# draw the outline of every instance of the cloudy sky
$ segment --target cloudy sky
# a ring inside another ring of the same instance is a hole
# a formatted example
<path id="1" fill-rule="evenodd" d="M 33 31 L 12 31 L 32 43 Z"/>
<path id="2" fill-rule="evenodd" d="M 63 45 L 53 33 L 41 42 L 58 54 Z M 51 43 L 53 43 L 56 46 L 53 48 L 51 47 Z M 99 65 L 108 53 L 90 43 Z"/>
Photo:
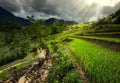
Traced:
<path id="1" fill-rule="evenodd" d="M 55 17 L 64 19 L 69 20 L 74 20 L 78 22 L 83 22 L 97 20 L 97 19 L 110 14 L 114 12 L 119 9 L 120 9 L 120 0 L 0 0 L 0 6 L 10 11 L 16 15 L 17 16 L 24 17 L 25 19 L 28 15 L 32 15 L 36 18 L 44 18 L 46 19 L 51 17 Z"/>

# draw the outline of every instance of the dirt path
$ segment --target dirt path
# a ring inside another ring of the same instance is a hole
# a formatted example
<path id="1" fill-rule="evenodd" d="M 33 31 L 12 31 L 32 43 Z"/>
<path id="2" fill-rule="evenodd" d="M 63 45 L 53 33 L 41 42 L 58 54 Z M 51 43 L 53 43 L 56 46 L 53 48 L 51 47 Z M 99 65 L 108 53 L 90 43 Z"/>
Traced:
<path id="1" fill-rule="evenodd" d="M 38 55 L 38 59 L 37 61 L 32 63 L 32 64 L 26 66 L 18 70 L 16 70 L 10 73 L 3 81 L 3 83 L 45 83 L 50 69 L 52 66 L 52 54 L 46 55 L 46 51 L 45 50 L 41 50 L 39 54 Z"/>
<path id="2" fill-rule="evenodd" d="M 79 74 L 81 78 L 82 82 L 83 83 L 89 83 L 89 79 L 85 76 L 87 76 L 85 72 L 80 65 L 77 60 L 72 53 L 69 46 L 68 45 L 66 49 L 70 56 L 70 58 L 71 56 L 74 63 Z"/>

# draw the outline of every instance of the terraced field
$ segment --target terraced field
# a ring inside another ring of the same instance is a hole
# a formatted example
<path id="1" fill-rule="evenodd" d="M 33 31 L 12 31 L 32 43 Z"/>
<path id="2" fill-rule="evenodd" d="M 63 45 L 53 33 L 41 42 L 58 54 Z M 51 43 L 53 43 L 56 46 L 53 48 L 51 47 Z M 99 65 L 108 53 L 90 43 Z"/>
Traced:
<path id="1" fill-rule="evenodd" d="M 82 66 L 84 70 L 87 75 L 86 77 L 93 83 L 119 83 L 120 81 L 119 76 L 120 78 L 120 65 L 119 67 L 120 61 L 120 30 L 116 28 L 114 31 L 114 29 L 108 30 L 107 29 L 101 30 L 92 31 L 86 30 L 87 31 L 82 31 L 76 35 L 70 36 L 67 37 L 74 39 L 73 40 L 69 45 L 71 51 L 74 57 L 76 57 L 76 58 L 81 66 Z"/>
<path id="2" fill-rule="evenodd" d="M 97 83 L 108 83 L 110 82 L 115 83 L 119 83 L 120 81 L 119 77 L 120 73 L 120 65 L 119 67 L 120 61 L 120 53 L 118 52 L 112 51 L 114 50 L 109 50 L 100 46 L 100 45 L 92 43 L 91 42 L 80 39 L 73 38 L 75 39 L 69 44 L 72 52 L 73 54 L 79 62 L 80 66 L 81 64 L 85 70 L 85 72 L 87 72 L 89 76 L 88 77 L 92 82 Z"/>
<path id="3" fill-rule="evenodd" d="M 100 31 L 98 31 L 100 30 L 91 32 L 87 31 L 89 32 L 86 31 L 85 33 L 81 33 L 74 36 L 72 37 L 83 39 L 94 43 L 99 44 L 102 46 L 107 48 L 110 49 L 117 51 L 120 51 L 120 46 L 119 48 L 120 44 L 120 31 L 119 30 L 115 32 L 113 31 L 115 30 L 111 31 L 112 30 L 108 31 L 104 30 Z"/>
<path id="4" fill-rule="evenodd" d="M 100 32 L 94 32 L 94 33 L 90 32 L 89 33 L 85 34 L 85 36 L 110 37 L 110 38 L 120 38 L 120 32 L 101 32 L 101 33 Z M 84 34 L 83 34 L 84 35 Z M 79 36 L 80 36 L 80 35 Z"/>
<path id="5" fill-rule="evenodd" d="M 105 31 L 107 30 L 92 32 L 85 31 L 75 32 L 78 30 L 76 29 L 81 30 L 78 28 L 65 33 L 61 33 L 56 35 L 54 39 L 58 41 L 56 42 L 59 43 L 63 45 L 66 45 L 65 49 L 69 51 L 65 51 L 68 52 L 69 58 L 73 60 L 73 63 L 76 67 L 78 73 L 80 73 L 79 75 L 82 82 L 82 77 L 84 77 L 89 80 L 85 83 L 91 82 L 89 83 L 119 83 L 120 81 L 120 61 L 120 35 L 119 37 L 120 33 L 119 31 L 111 32 L 113 31 Z M 58 49 L 60 49 L 59 46 Z M 77 36 L 76 34 L 77 32 Z M 82 33 L 84 34 L 81 34 Z M 64 56 L 64 53 L 63 54 Z"/>
<path id="6" fill-rule="evenodd" d="M 119 76 L 120 78 L 120 65 L 119 67 L 120 61 L 120 54 L 119 49 L 117 52 L 112 46 L 112 49 L 110 49 L 110 47 L 105 48 L 102 44 L 93 42 L 93 41 L 87 40 L 83 38 L 77 37 L 76 38 L 72 36 L 67 37 L 64 35 L 62 35 L 57 38 L 59 41 L 55 43 L 59 43 L 65 46 L 66 50 L 65 48 L 61 55 L 59 56 L 64 56 L 64 54 L 68 53 L 67 57 L 69 57 L 71 59 L 73 64 L 74 64 L 78 74 L 79 75 L 82 82 L 84 82 L 83 79 L 83 77 L 86 78 L 85 81 L 85 83 L 90 83 L 88 82 L 95 83 L 119 83 L 120 81 Z M 103 40 L 99 41 L 103 43 L 105 41 Z M 68 71 L 71 69 L 67 70 L 65 69 L 62 71 Z M 60 49 L 63 47 L 58 47 L 58 49 Z M 92 39 L 90 40 L 94 40 L 95 41 L 96 40 Z M 107 43 L 110 41 L 106 41 Z M 113 41 L 113 43 L 117 43 L 115 42 Z M 120 47 L 116 45 L 118 48 Z M 65 51 L 66 51 L 65 53 L 63 52 Z M 86 79 L 88 79 L 87 81 Z M 105 46 L 105 43 L 104 44 Z M 113 45 L 114 47 L 114 44 Z M 68 50 L 70 51 L 67 51 Z M 54 69 L 54 66 L 53 67 Z"/>
<path id="7" fill-rule="evenodd" d="M 101 30 L 95 30 L 97 31 L 91 30 L 90 32 L 90 29 L 89 24 L 79 24 L 79 26 L 78 27 L 74 25 L 74 27 L 71 27 L 67 30 L 63 32 L 56 34 L 50 36 L 45 39 L 44 40 L 44 44 L 48 46 L 50 50 L 51 54 L 52 53 L 56 55 L 52 58 L 52 65 L 50 71 L 49 69 L 49 73 L 44 81 L 44 83 L 46 82 L 49 83 L 120 83 L 120 46 L 120 31 L 116 29 L 112 31 L 112 28 L 109 32 L 107 29 Z M 39 66 L 33 67 L 29 66 L 29 67 L 30 72 L 35 72 L 30 74 L 30 79 L 37 80 L 32 78 L 38 76 L 37 78 L 39 78 L 39 73 L 41 76 L 41 72 L 37 73 L 36 72 L 42 70 L 40 68 L 36 68 Z M 1 76 L 5 75 L 9 73 L 8 71 L 5 71 Z M 28 69 L 28 66 L 25 67 L 23 67 Z M 20 73 L 22 70 L 22 68 L 19 70 L 21 70 Z M 20 76 L 22 79 L 24 78 Z M 3 77 L 0 79 L 4 79 Z M 23 71 L 24 72 L 28 71 L 26 70 L 27 71 Z M 14 76 L 16 76 L 15 73 Z"/>

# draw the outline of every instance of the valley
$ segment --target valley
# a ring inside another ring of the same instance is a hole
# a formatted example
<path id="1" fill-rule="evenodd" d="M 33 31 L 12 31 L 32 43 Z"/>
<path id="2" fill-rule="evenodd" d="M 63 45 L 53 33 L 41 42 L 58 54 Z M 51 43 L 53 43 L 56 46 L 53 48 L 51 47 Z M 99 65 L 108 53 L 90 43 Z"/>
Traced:
<path id="1" fill-rule="evenodd" d="M 30 19 L 24 21 L 28 22 L 28 25 L 24 25 L 24 23 L 20 24 L 16 22 L 16 24 L 11 24 L 13 25 L 6 26 L 7 22 L 0 24 L 0 83 L 119 83 L 120 81 L 120 25 L 120 15 L 117 13 L 120 13 L 120 9 L 114 13 L 103 18 L 98 20 L 99 21 L 90 22 L 78 23 L 74 21 L 69 21 L 61 19 L 55 18 L 50 18 L 46 20 L 40 19 L 35 21 L 33 17 L 29 17 Z M 3 18 L 6 19 L 8 22 L 9 14 L 11 18 L 11 14 L 8 12 L 9 13 L 8 18 Z M 12 22 L 16 21 L 16 19 L 13 20 Z M 4 13 L 6 13 L 6 11 L 4 9 Z M 16 17 L 12 15 L 12 17 L 14 17 L 15 18 Z"/>

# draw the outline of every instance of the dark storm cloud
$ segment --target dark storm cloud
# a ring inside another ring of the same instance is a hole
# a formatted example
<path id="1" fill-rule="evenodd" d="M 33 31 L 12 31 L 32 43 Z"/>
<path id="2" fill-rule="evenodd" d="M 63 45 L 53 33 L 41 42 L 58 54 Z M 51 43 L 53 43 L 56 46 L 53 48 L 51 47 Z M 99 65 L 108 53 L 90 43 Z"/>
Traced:
<path id="1" fill-rule="evenodd" d="M 54 15 L 58 14 L 56 10 L 54 9 L 56 9 L 55 6 L 49 4 L 48 1 L 49 0 L 19 0 L 21 3 L 24 10 L 27 11 L 34 13 L 36 12 L 40 12 L 50 15 Z"/>
<path id="2" fill-rule="evenodd" d="M 58 17 L 59 18 L 71 20 L 75 20 L 79 22 L 81 22 L 88 21 L 92 19 L 99 18 L 99 15 L 107 15 L 113 12 L 113 10 L 115 10 L 119 8 L 120 8 L 119 4 L 117 4 L 117 5 L 113 7 L 107 6 L 102 9 L 102 12 L 98 4 L 94 3 L 90 5 L 86 3 L 86 0 L 75 0 L 77 1 L 73 0 L 0 0 L 0 6 L 1 6 L 6 9 L 12 12 L 16 15 L 18 16 L 25 17 L 28 15 L 33 15 L 37 18 L 48 18 L 52 16 Z"/>
<path id="3" fill-rule="evenodd" d="M 1 6 L 6 9 L 12 12 L 16 12 L 20 10 L 19 7 L 19 6 L 15 0 L 0 0 L 0 6 Z"/>

